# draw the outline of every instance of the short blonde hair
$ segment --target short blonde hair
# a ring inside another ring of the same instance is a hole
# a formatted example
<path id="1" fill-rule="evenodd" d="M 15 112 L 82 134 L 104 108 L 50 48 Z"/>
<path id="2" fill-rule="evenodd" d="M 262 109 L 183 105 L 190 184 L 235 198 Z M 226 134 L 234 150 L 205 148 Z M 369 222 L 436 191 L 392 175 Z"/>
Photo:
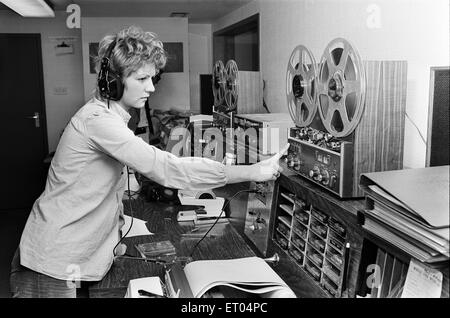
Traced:
<path id="1" fill-rule="evenodd" d="M 110 69 L 117 74 L 123 79 L 127 77 L 132 73 L 136 71 L 147 63 L 153 63 L 157 71 L 163 68 L 167 61 L 167 55 L 163 47 L 163 43 L 160 41 L 155 33 L 143 31 L 140 27 L 134 25 L 122 30 L 115 35 L 107 35 L 100 41 L 99 46 L 98 55 L 95 60 L 97 74 L 99 71 L 102 58 L 106 57 L 107 51 L 114 40 L 115 43 L 110 55 Z"/>

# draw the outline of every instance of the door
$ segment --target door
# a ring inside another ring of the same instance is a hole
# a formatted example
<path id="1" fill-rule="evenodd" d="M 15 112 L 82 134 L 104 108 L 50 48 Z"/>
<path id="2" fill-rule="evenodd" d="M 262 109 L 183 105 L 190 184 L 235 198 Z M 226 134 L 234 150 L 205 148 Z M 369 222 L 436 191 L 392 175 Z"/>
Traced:
<path id="1" fill-rule="evenodd" d="M 212 91 L 212 75 L 210 74 L 200 74 L 200 112 L 201 114 L 212 115 L 212 111 L 214 102 L 214 97 Z"/>
<path id="2" fill-rule="evenodd" d="M 30 208 L 36 199 L 40 195 L 44 188 L 47 170 L 43 161 L 48 153 L 47 134 L 45 118 L 45 107 L 40 34 L 0 34 L 0 131 L 2 151 L 0 156 L 1 178 L 0 210 L 12 210 Z"/>

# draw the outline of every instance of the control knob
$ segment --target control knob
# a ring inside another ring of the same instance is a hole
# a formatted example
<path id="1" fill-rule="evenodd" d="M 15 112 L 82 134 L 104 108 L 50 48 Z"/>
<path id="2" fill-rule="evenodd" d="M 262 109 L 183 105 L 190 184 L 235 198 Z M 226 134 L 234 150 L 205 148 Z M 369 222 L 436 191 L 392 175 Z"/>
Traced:
<path id="1" fill-rule="evenodd" d="M 337 179 L 336 175 L 331 175 L 330 177 L 329 184 L 330 188 L 333 188 L 337 180 Z"/>
<path id="2" fill-rule="evenodd" d="M 330 180 L 329 174 L 327 170 L 322 170 L 320 176 L 321 174 L 321 177 L 319 181 L 323 182 L 322 183 L 322 184 L 327 185 L 329 184 Z"/>
<path id="3" fill-rule="evenodd" d="M 315 165 L 313 169 L 309 171 L 309 175 L 312 179 L 317 180 L 318 177 L 320 173 L 319 168 L 316 166 Z"/>

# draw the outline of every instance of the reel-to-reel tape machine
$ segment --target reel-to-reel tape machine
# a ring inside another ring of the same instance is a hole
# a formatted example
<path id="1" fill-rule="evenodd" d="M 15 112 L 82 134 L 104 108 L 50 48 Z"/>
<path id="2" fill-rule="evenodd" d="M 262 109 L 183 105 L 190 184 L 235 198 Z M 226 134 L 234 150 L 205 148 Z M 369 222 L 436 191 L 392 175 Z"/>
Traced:
<path id="1" fill-rule="evenodd" d="M 213 67 L 212 86 L 214 99 L 213 112 L 213 122 L 212 126 L 219 129 L 222 133 L 223 145 L 222 154 L 228 153 L 236 155 L 235 134 L 235 118 L 236 114 L 245 114 L 260 112 L 263 104 L 262 95 L 262 82 L 259 71 L 239 71 L 236 61 L 229 59 L 226 64 L 219 60 L 215 62 Z"/>
<path id="2" fill-rule="evenodd" d="M 286 77 L 286 94 L 288 109 L 296 127 L 290 129 L 289 136 L 290 147 L 286 160 L 288 168 L 342 198 L 358 197 L 363 195 L 358 185 L 361 173 L 402 169 L 403 165 L 404 116 L 406 101 L 406 75 L 407 65 L 406 61 L 363 61 L 355 47 L 348 41 L 342 38 L 336 38 L 329 43 L 323 53 L 320 63 L 317 64 L 311 51 L 303 45 L 297 46 L 292 52 L 288 63 Z"/>
<path id="3" fill-rule="evenodd" d="M 225 133 L 227 128 L 232 128 L 233 116 L 237 111 L 238 94 L 239 84 L 239 74 L 236 62 L 233 60 L 229 60 L 224 67 L 223 61 L 217 60 L 213 67 L 212 86 L 214 100 L 213 111 L 213 118 L 214 126 L 217 127 Z"/>

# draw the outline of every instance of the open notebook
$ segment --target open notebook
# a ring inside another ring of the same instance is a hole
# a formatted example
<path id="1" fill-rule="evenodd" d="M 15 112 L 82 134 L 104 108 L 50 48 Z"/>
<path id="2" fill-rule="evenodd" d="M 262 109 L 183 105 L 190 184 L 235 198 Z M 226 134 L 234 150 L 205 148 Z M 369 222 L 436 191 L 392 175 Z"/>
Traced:
<path id="1" fill-rule="evenodd" d="M 285 298 L 296 298 L 295 294 L 279 276 L 262 258 L 254 257 L 248 257 L 244 258 L 223 260 L 202 260 L 189 263 L 184 267 L 181 280 L 179 274 L 169 272 L 166 276 L 166 284 L 169 295 L 177 295 L 180 297 L 191 297 L 198 298 L 202 297 L 209 291 L 215 287 L 219 287 L 224 286 L 262 297 Z M 185 283 L 179 281 L 184 279 Z M 188 286 L 190 290 L 186 292 Z M 180 293 L 179 289 L 183 289 Z"/>

